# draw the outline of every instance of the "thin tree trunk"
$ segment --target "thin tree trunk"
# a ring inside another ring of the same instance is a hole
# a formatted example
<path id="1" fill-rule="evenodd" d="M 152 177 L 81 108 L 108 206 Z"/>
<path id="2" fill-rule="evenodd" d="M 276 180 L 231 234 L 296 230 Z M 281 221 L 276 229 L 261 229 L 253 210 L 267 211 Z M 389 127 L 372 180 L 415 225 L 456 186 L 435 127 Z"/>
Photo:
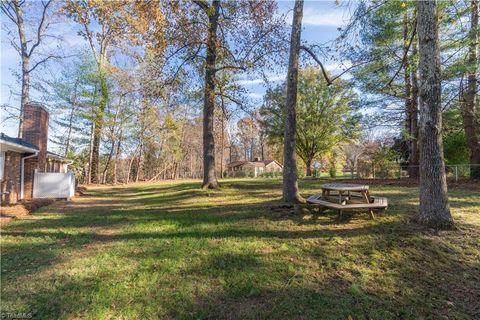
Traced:
<path id="1" fill-rule="evenodd" d="M 405 99 L 405 114 L 406 118 L 405 123 L 405 130 L 406 140 L 408 148 L 409 159 L 409 166 L 411 170 L 412 144 L 412 134 L 411 130 L 412 116 L 411 112 L 412 110 L 412 82 L 410 71 L 410 61 L 406 57 L 404 64 L 404 71 Z M 403 23 L 403 56 L 407 57 L 408 55 L 410 40 L 409 28 L 408 10 L 404 10 Z"/>
<path id="2" fill-rule="evenodd" d="M 136 149 L 131 156 L 128 167 L 126 178 L 126 184 L 128 184 L 130 179 L 132 167 L 133 167 L 133 163 L 135 158 L 135 155 L 138 149 Z"/>
<path id="3" fill-rule="evenodd" d="M 301 32 L 303 12 L 303 0 L 296 0 L 295 2 L 291 35 L 289 63 L 287 79 L 287 94 L 285 115 L 284 148 L 283 186 L 283 200 L 288 203 L 299 202 L 303 202 L 298 189 L 295 147 L 296 116 L 297 88 L 298 76 L 299 54 L 301 42 Z"/>
<path id="4" fill-rule="evenodd" d="M 120 105 L 122 104 L 122 99 L 121 97 L 119 103 L 116 107 L 115 115 L 114 116 L 113 123 L 110 127 L 110 133 L 112 141 L 110 150 L 109 155 L 106 162 L 105 167 L 102 174 L 102 183 L 105 184 L 106 182 L 106 178 L 108 169 L 111 161 L 115 152 L 116 138 L 117 138 L 115 132 L 115 126 L 117 123 Z M 119 123 L 119 126 L 121 126 L 121 123 Z M 118 131 L 121 132 L 120 128 Z"/>
<path id="5" fill-rule="evenodd" d="M 250 157 L 251 159 L 249 160 L 254 161 L 255 161 L 254 148 L 254 140 L 252 137 L 250 144 Z"/>
<path id="6" fill-rule="evenodd" d="M 220 165 L 221 169 L 221 177 L 219 178 L 223 178 L 224 168 L 224 118 L 223 107 L 224 109 L 223 100 L 222 103 L 221 128 L 222 132 L 221 133 L 221 157 L 220 161 L 221 161 Z"/>
<path id="7" fill-rule="evenodd" d="M 214 130 L 214 117 L 215 95 L 215 75 L 216 71 L 217 45 L 217 32 L 220 9 L 220 1 L 214 0 L 210 8 L 208 15 L 209 21 L 206 58 L 205 75 L 204 103 L 203 114 L 203 149 L 204 159 L 203 171 L 204 169 L 202 188 L 220 188 L 215 173 L 215 153 Z"/>
<path id="8" fill-rule="evenodd" d="M 72 106 L 69 119 L 69 125 L 67 135 L 67 140 L 65 146 L 65 150 L 64 154 L 65 158 L 68 154 L 68 152 L 70 147 L 72 130 L 73 122 L 73 118 L 76 110 L 77 102 L 77 96 L 78 78 L 75 82 L 74 86 L 74 90 L 72 100 Z"/>
<path id="9" fill-rule="evenodd" d="M 116 146 L 115 157 L 114 161 L 113 178 L 113 184 L 117 184 L 118 182 L 118 174 L 117 172 L 118 168 L 118 164 L 120 156 L 121 150 L 121 143 L 123 136 L 123 130 L 124 129 L 120 130 L 118 140 Z"/>
<path id="10" fill-rule="evenodd" d="M 419 174 L 419 161 L 418 132 L 418 97 L 419 93 L 418 78 L 418 67 L 414 62 L 416 57 L 418 53 L 418 47 L 416 41 L 413 43 L 412 60 L 412 69 L 411 73 L 412 85 L 411 115 L 410 131 L 411 137 L 411 152 L 409 164 L 411 165 L 411 169 L 409 173 L 410 177 L 418 178 Z"/>
<path id="11" fill-rule="evenodd" d="M 419 132 L 420 154 L 420 207 L 416 218 L 419 223 L 436 228 L 451 228 L 454 223 L 449 209 L 444 161 L 443 155 L 442 126 L 440 56 L 438 41 L 438 33 L 437 6 L 436 1 L 426 1 L 418 0 L 416 4 L 418 13 L 417 26 L 419 41 L 420 103 L 420 128 Z"/>
<path id="12" fill-rule="evenodd" d="M 96 183 L 98 182 L 99 160 L 100 144 L 102 131 L 104 123 L 104 115 L 108 101 L 108 92 L 107 81 L 103 63 L 99 63 L 100 81 L 100 99 L 98 109 L 95 114 L 95 129 L 93 139 L 92 165 L 91 170 L 91 178 L 92 182 Z"/>
<path id="13" fill-rule="evenodd" d="M 479 17 L 478 6 L 478 0 L 471 0 L 471 23 L 469 35 L 469 48 L 467 60 L 468 70 L 466 93 L 464 95 L 464 101 L 462 111 L 464 128 L 467 140 L 467 144 L 470 152 L 470 162 L 471 166 L 470 171 L 471 178 L 476 179 L 480 179 L 480 120 L 476 104 L 477 83 L 478 83 L 477 75 L 478 69 L 477 53 L 478 49 L 478 21 Z"/>
<path id="14" fill-rule="evenodd" d="M 113 138 L 112 141 L 110 151 L 106 162 L 105 167 L 102 174 L 102 183 L 105 184 L 106 182 L 106 177 L 109 166 L 112 158 L 115 151 L 115 144 L 116 142 Z"/>
<path id="15" fill-rule="evenodd" d="M 306 162 L 306 176 L 312 176 L 312 159 L 308 159 Z"/>
<path id="16" fill-rule="evenodd" d="M 261 151 L 262 162 L 263 161 L 265 161 L 264 143 L 264 139 L 263 134 L 260 141 Z"/>
<path id="17" fill-rule="evenodd" d="M 120 136 L 118 141 L 116 147 L 115 157 L 114 161 L 113 178 L 113 184 L 117 184 L 118 180 L 118 173 L 117 175 L 118 163 L 120 154 L 121 146 L 121 141 L 122 137 L 121 136 L 122 135 L 120 132 Z"/>
<path id="18" fill-rule="evenodd" d="M 92 182 L 91 178 L 92 164 L 93 146 L 93 137 L 95 125 L 93 122 L 91 125 L 91 128 L 90 142 L 89 149 L 89 160 L 88 177 L 87 184 L 91 184 Z"/>
<path id="19" fill-rule="evenodd" d="M 135 180 L 135 182 L 137 182 L 139 181 L 140 173 L 142 166 L 142 157 L 143 151 L 142 153 L 143 147 L 142 145 L 139 151 L 139 155 L 137 169 Z"/>
<path id="20" fill-rule="evenodd" d="M 177 179 L 178 167 L 178 163 L 176 162 L 175 161 L 173 169 L 172 180 L 176 180 Z"/>
<path id="21" fill-rule="evenodd" d="M 21 138 L 23 137 L 24 107 L 28 102 L 29 98 L 29 93 L 30 71 L 29 73 L 30 58 L 28 55 L 27 46 L 27 42 L 23 17 L 23 12 L 20 4 L 18 0 L 14 0 L 13 3 L 15 8 L 15 12 L 17 19 L 17 25 L 20 43 L 21 54 L 22 70 L 22 83 L 21 100 L 19 120 L 18 137 Z"/>
<path id="22" fill-rule="evenodd" d="M 46 31 L 50 25 L 48 12 L 49 8 L 53 1 L 51 0 L 41 2 L 41 6 L 39 22 L 35 29 L 32 30 L 33 25 L 29 24 L 28 19 L 25 22 L 24 17 L 23 7 L 28 5 L 28 1 L 13 0 L 9 1 L 1 1 L 0 7 L 2 12 L 8 17 L 17 28 L 18 34 L 18 39 L 19 43 L 11 42 L 12 45 L 20 55 L 22 72 L 21 77 L 22 82 L 21 86 L 20 109 L 19 116 L 18 137 L 23 138 L 24 118 L 24 107 L 29 102 L 30 82 L 30 75 L 37 67 L 46 63 L 51 58 L 55 57 L 51 55 L 42 55 L 42 59 L 38 60 L 31 68 L 30 64 L 32 56 L 37 48 L 42 44 Z M 34 39 L 27 40 L 27 27 L 33 36 L 34 34 Z M 30 43 L 30 48 L 27 47 Z"/>

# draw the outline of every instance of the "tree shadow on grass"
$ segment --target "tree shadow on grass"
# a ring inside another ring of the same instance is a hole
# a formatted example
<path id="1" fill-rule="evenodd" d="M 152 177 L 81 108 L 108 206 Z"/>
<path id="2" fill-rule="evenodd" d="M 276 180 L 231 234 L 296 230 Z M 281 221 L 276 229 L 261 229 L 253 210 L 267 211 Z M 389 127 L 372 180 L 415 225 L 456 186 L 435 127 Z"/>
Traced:
<path id="1" fill-rule="evenodd" d="M 345 318 L 349 317 L 380 319 L 430 317 L 470 318 L 479 314 L 479 263 L 475 259 L 478 249 L 478 234 L 448 233 L 444 238 L 426 234 L 424 229 L 407 221 L 408 214 L 414 210 L 416 195 L 404 188 L 397 193 L 388 189 L 392 209 L 375 221 L 366 220 L 366 216 L 354 216 L 349 223 L 334 224 L 331 216 L 323 216 L 316 220 L 304 220 L 302 215 L 275 216 L 270 210 L 272 195 L 270 188 L 251 188 L 251 182 L 238 182 L 246 187 L 239 195 L 235 183 L 226 184 L 226 191 L 214 193 L 209 198 L 199 190 L 196 183 L 189 183 L 190 189 L 185 191 L 182 186 L 140 188 L 141 194 L 137 194 L 134 188 L 114 190 L 75 209 L 75 202 L 56 211 L 48 208 L 35 215 L 35 219 L 16 222 L 2 232 L 8 243 L 2 243 L 2 280 L 7 286 L 2 291 L 8 305 L 14 305 L 17 298 L 40 318 L 76 317 L 187 318 Z M 61 269 L 76 259 L 78 251 L 99 263 L 98 268 L 76 277 Z M 28 286 L 18 292 L 12 284 L 21 284 L 43 272 L 50 273 L 32 293 Z M 236 195 L 234 203 L 223 203 L 216 200 L 225 195 Z M 200 196 L 209 201 L 199 203 L 188 201 Z M 264 251 L 255 247 L 256 242 L 272 248 Z M 140 264 L 138 268 L 127 269 L 134 261 Z M 243 200 L 253 199 L 253 203 L 242 205 Z M 466 207 L 476 207 L 472 200 Z"/>
<path id="2" fill-rule="evenodd" d="M 432 252 L 407 251 L 407 255 L 397 256 L 391 254 L 395 247 L 382 245 L 383 241 L 367 240 L 353 245 L 352 249 L 373 246 L 364 259 L 382 264 L 375 275 L 355 267 L 365 261 L 346 263 L 345 258 L 356 250 L 310 246 L 300 257 L 295 251 L 284 254 L 280 251 L 260 252 L 252 249 L 232 252 L 230 247 L 208 246 L 204 251 L 189 253 L 181 251 L 175 256 L 175 248 L 166 251 L 157 245 L 133 254 L 132 258 L 137 261 L 149 261 L 156 257 L 154 261 L 138 267 L 127 277 L 112 266 L 98 273 L 92 272 L 81 277 L 66 277 L 38 291 L 30 306 L 39 318 L 105 317 L 118 318 L 128 314 L 134 318 L 242 319 L 270 318 L 275 319 L 295 318 L 310 319 L 345 319 L 350 316 L 356 319 L 372 319 L 471 318 L 478 314 L 478 301 L 473 300 L 478 285 L 472 281 L 480 279 L 474 275 L 457 283 L 442 283 L 441 279 L 456 270 L 462 273 L 478 270 L 478 265 L 467 264 L 449 259 L 448 263 L 433 263 L 432 258 L 442 259 L 456 253 L 449 248 L 434 242 L 429 243 Z M 161 271 L 166 261 L 184 262 L 178 268 L 170 269 L 156 277 Z M 392 260 L 382 260 L 375 252 L 380 250 Z M 463 296 L 451 294 L 453 284 Z M 317 261 L 314 266 L 304 265 L 310 259 Z M 291 259 L 291 254 L 298 256 L 300 260 Z M 153 280 L 143 280 L 149 275 Z M 127 250 L 123 255 L 130 255 Z"/>

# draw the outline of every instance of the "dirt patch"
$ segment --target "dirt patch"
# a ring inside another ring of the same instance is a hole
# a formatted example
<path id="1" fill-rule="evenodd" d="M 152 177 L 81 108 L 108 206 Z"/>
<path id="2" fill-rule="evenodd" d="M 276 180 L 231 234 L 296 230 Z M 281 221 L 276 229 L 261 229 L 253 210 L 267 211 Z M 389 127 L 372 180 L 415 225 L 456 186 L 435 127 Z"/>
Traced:
<path id="1" fill-rule="evenodd" d="M 29 214 L 40 208 L 51 204 L 56 200 L 52 199 L 34 199 L 36 200 L 31 200 L 20 203 L 14 205 L 2 206 L 0 209 L 0 225 L 4 225 L 10 221 L 14 218 L 24 216 Z"/>
<path id="2" fill-rule="evenodd" d="M 75 192 L 75 196 L 83 196 L 87 190 L 88 189 L 84 186 L 77 186 Z"/>

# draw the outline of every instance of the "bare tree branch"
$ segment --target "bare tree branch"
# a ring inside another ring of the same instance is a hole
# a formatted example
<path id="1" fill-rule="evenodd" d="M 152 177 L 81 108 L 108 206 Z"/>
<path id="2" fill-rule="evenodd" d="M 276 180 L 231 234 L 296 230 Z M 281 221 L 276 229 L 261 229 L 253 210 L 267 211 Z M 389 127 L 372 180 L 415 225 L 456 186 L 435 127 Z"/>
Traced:
<path id="1" fill-rule="evenodd" d="M 35 48 L 39 46 L 41 42 L 43 25 L 45 22 L 46 17 L 48 8 L 52 1 L 53 0 L 48 0 L 46 3 L 42 1 L 43 9 L 41 19 L 39 25 L 37 29 L 37 37 L 36 41 L 32 46 L 29 51 L 27 55 L 30 58 L 35 49 Z"/>

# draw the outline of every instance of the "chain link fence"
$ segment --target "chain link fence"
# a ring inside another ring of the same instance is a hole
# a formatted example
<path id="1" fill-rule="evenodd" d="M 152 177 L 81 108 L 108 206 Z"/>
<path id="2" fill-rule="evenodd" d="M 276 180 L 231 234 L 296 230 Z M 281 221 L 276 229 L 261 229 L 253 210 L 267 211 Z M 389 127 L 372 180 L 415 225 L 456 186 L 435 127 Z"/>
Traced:
<path id="1" fill-rule="evenodd" d="M 343 169 L 343 178 L 374 179 L 395 179 L 418 178 L 420 169 L 418 165 L 412 165 L 390 164 L 383 166 L 361 165 L 360 164 L 356 170 L 348 169 Z M 456 165 L 446 165 L 445 168 L 446 174 L 448 179 L 452 179 L 456 181 L 460 179 L 469 179 L 473 176 L 480 176 L 480 164 L 476 164 L 472 165 L 468 164 L 458 164 Z"/>
<path id="2" fill-rule="evenodd" d="M 413 166 L 397 164 L 390 164 L 382 166 L 374 166 L 370 164 L 359 164 L 355 169 L 345 168 L 342 170 L 337 169 L 332 177 L 330 168 L 312 170 L 312 175 L 317 178 L 330 178 L 359 179 L 401 179 L 418 178 L 419 174 L 419 165 Z M 465 164 L 457 164 L 455 165 L 446 165 L 445 167 L 447 178 L 454 181 L 471 179 L 472 175 L 480 176 L 480 164 L 473 165 Z M 283 175 L 281 171 L 269 172 L 260 172 L 256 174 L 251 171 L 223 171 L 223 178 L 277 178 L 281 179 Z M 178 174 L 177 178 L 184 179 L 200 179 L 204 176 L 202 171 L 189 172 L 185 171 Z M 302 179 L 305 175 L 305 171 L 299 169 L 298 176 Z M 218 171 L 218 178 L 221 179 L 220 173 Z M 157 180 L 163 180 L 159 176 Z"/>

